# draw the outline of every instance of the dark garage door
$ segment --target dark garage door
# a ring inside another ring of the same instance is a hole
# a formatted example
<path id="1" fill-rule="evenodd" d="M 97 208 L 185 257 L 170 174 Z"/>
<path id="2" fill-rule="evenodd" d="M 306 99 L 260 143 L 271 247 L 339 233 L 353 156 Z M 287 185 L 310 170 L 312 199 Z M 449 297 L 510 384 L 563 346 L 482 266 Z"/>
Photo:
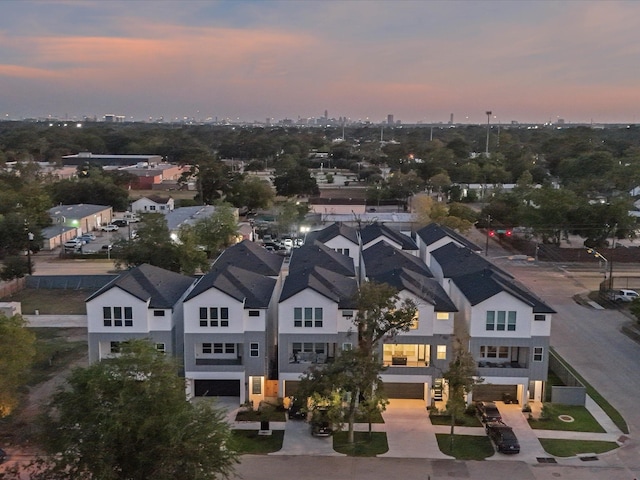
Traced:
<path id="1" fill-rule="evenodd" d="M 195 380 L 195 396 L 229 396 L 240 397 L 240 380 Z"/>
<path id="2" fill-rule="evenodd" d="M 488 384 L 484 385 L 477 385 L 473 387 L 473 401 L 503 401 L 503 394 L 510 394 L 512 399 L 517 399 L 517 385 L 507 385 Z"/>
<path id="3" fill-rule="evenodd" d="M 384 390 L 388 398 L 405 399 L 424 399 L 424 384 L 420 383 L 384 383 Z"/>

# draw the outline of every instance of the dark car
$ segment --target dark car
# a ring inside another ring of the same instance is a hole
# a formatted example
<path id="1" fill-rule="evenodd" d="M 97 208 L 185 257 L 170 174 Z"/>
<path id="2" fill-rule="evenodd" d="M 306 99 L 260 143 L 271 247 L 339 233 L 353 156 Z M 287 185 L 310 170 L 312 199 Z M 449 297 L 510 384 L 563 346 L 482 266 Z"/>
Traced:
<path id="1" fill-rule="evenodd" d="M 501 415 L 495 403 L 493 402 L 477 402 L 476 407 L 481 420 L 483 423 L 492 422 L 498 422 L 502 420 Z"/>
<path id="2" fill-rule="evenodd" d="M 292 397 L 287 411 L 289 419 L 304 420 L 308 417 L 302 401 L 296 397 Z"/>
<path id="3" fill-rule="evenodd" d="M 120 227 L 124 227 L 128 226 L 129 222 L 127 220 L 121 219 L 117 219 L 112 221 L 112 224 L 117 226 Z"/>
<path id="4" fill-rule="evenodd" d="M 498 452 L 508 454 L 516 454 L 520 452 L 520 446 L 517 438 L 512 428 L 501 422 L 490 422 L 486 424 L 486 430 L 487 434 L 495 446 Z"/>
<path id="5" fill-rule="evenodd" d="M 316 408 L 313 412 L 311 422 L 311 432 L 313 436 L 328 436 L 332 435 L 333 431 L 332 423 L 329 418 L 327 408 Z"/>

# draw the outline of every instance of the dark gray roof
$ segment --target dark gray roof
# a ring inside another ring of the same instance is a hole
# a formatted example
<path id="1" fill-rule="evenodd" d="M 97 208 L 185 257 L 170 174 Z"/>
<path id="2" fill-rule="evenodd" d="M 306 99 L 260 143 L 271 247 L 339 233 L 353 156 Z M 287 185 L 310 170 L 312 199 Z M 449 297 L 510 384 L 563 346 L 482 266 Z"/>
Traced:
<path id="1" fill-rule="evenodd" d="M 468 248 L 473 251 L 477 252 L 481 252 L 482 248 L 478 246 L 460 234 L 448 227 L 436 223 L 432 223 L 417 231 L 417 234 L 426 245 L 430 245 L 441 239 L 448 237 L 463 246 Z"/>
<path id="2" fill-rule="evenodd" d="M 244 308 L 267 308 L 271 299 L 276 282 L 275 279 L 231 265 L 225 264 L 219 268 L 215 268 L 202 277 L 184 301 L 189 300 L 204 292 L 214 288 L 230 296 L 240 302 L 244 302 Z"/>
<path id="3" fill-rule="evenodd" d="M 313 231 L 308 233 L 306 237 L 306 243 L 312 243 L 316 240 L 325 243 L 338 236 L 342 236 L 357 245 L 359 245 L 358 236 L 356 228 L 345 225 L 341 223 L 334 223 L 321 230 Z"/>
<path id="4" fill-rule="evenodd" d="M 97 214 L 106 210 L 111 210 L 110 206 L 91 204 L 75 204 L 71 205 L 60 205 L 50 208 L 48 212 L 50 217 L 55 218 L 65 217 L 67 222 L 71 222 L 72 219 L 78 219 Z"/>
<path id="5" fill-rule="evenodd" d="M 532 306 L 534 313 L 556 313 L 551 308 L 524 286 L 518 283 L 514 277 L 474 252 L 453 243 L 450 243 L 432 252 L 433 256 L 443 269 L 444 278 L 450 278 L 462 292 L 471 305 L 475 305 L 501 292 L 506 292 Z"/>
<path id="6" fill-rule="evenodd" d="M 499 293 L 504 292 L 508 293 L 514 297 L 531 306 L 533 313 L 556 313 L 555 311 L 525 287 L 517 282 L 513 278 L 502 275 L 501 271 L 489 269 L 485 269 L 457 277 L 452 280 L 472 305 L 475 305 L 494 296 Z"/>
<path id="7" fill-rule="evenodd" d="M 365 226 L 361 231 L 362 244 L 365 245 L 373 241 L 382 236 L 384 236 L 393 241 L 401 245 L 403 250 L 419 250 L 414 240 L 410 237 L 390 228 L 390 227 L 376 222 Z"/>
<path id="8" fill-rule="evenodd" d="M 270 276 L 274 277 L 279 275 L 284 258 L 281 256 L 268 251 L 256 243 L 248 240 L 245 240 L 224 250 L 215 261 L 213 265 L 214 268 L 221 268 L 225 265 L 231 265 L 266 276 Z"/>
<path id="9" fill-rule="evenodd" d="M 355 271 L 353 259 L 346 255 L 339 253 L 320 242 L 316 241 L 312 244 L 305 244 L 299 248 L 293 249 L 289 267 L 290 274 L 301 270 L 309 270 L 318 265 L 342 275 L 351 277 L 355 276 Z"/>
<path id="10" fill-rule="evenodd" d="M 356 297 L 358 289 L 357 282 L 354 278 L 343 275 L 319 266 L 315 266 L 308 269 L 299 269 L 289 274 L 286 279 L 280 297 L 281 302 L 309 288 L 337 303 L 339 308 L 357 308 Z"/>
<path id="11" fill-rule="evenodd" d="M 421 259 L 396 248 L 390 245 L 381 239 L 378 243 L 366 249 L 363 253 L 366 275 L 369 277 L 379 275 L 385 272 L 404 268 L 418 272 L 427 277 L 433 277 L 432 273 Z"/>
<path id="12" fill-rule="evenodd" d="M 91 300 L 113 288 L 119 288 L 143 301 L 149 301 L 149 308 L 167 309 L 172 308 L 184 293 L 193 283 L 195 279 L 148 264 L 144 264 L 123 273 L 89 297 L 87 301 Z"/>
<path id="13" fill-rule="evenodd" d="M 513 278 L 510 274 L 501 270 L 496 266 L 478 254 L 453 242 L 451 242 L 433 251 L 431 254 L 441 267 L 445 278 L 454 278 L 458 276 L 488 269 L 499 271 L 504 275 Z"/>
<path id="14" fill-rule="evenodd" d="M 438 312 L 457 312 L 458 310 L 437 280 L 410 269 L 406 268 L 398 268 L 393 270 L 389 270 L 378 275 L 368 278 L 372 281 L 379 283 L 385 283 L 392 286 L 399 291 L 407 290 L 419 298 L 434 306 L 434 310 Z"/>

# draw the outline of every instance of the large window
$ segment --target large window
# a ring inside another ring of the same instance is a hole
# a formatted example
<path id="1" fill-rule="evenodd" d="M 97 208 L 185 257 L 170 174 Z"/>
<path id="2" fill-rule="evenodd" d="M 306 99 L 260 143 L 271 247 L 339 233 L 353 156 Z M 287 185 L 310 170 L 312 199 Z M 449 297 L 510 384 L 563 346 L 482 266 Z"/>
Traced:
<path id="1" fill-rule="evenodd" d="M 201 307 L 199 310 L 200 327 L 229 327 L 229 309 L 226 307 Z"/>
<path id="2" fill-rule="evenodd" d="M 489 331 L 516 331 L 516 311 L 486 311 L 486 330 Z"/>
<path id="3" fill-rule="evenodd" d="M 133 318 L 132 307 L 119 307 L 103 307 L 103 325 L 106 327 L 133 327 Z"/>
<path id="4" fill-rule="evenodd" d="M 320 307 L 312 308 L 314 307 L 294 307 L 294 327 L 302 327 L 309 328 L 313 327 L 320 328 L 323 326 L 323 309 Z"/>
<path id="5" fill-rule="evenodd" d="M 509 359 L 511 347 L 503 346 L 480 346 L 480 357 L 490 359 Z"/>
<path id="6" fill-rule="evenodd" d="M 201 354 L 209 355 L 236 354 L 236 344 L 232 343 L 205 343 L 201 344 Z"/>
<path id="7" fill-rule="evenodd" d="M 291 347 L 289 363 L 326 363 L 327 359 L 327 343 L 300 342 L 291 342 Z"/>

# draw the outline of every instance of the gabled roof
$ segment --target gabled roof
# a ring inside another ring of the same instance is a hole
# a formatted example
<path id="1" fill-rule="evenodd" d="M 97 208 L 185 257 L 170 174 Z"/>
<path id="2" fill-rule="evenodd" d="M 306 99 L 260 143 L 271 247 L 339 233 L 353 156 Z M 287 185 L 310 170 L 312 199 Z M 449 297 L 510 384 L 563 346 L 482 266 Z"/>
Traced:
<path id="1" fill-rule="evenodd" d="M 555 313 L 555 311 L 524 286 L 517 282 L 513 276 L 499 268 L 476 253 L 452 243 L 450 243 L 432 252 L 433 256 L 442 268 L 444 277 L 452 280 L 471 304 L 475 305 L 501 292 L 505 292 L 532 306 L 534 313 Z"/>
<path id="2" fill-rule="evenodd" d="M 451 242 L 435 250 L 431 254 L 441 267 L 445 278 L 453 278 L 471 273 L 488 269 L 499 271 L 505 276 L 513 278 L 510 274 L 501 270 L 496 266 L 478 254 L 464 247 L 458 245 L 453 242 Z"/>
<path id="3" fill-rule="evenodd" d="M 482 248 L 478 246 L 463 236 L 448 227 L 436 223 L 432 223 L 417 231 L 417 234 L 426 245 L 430 245 L 444 238 L 448 237 L 465 247 L 466 247 L 475 252 L 481 252 Z"/>
<path id="4" fill-rule="evenodd" d="M 140 198 L 138 200 L 146 199 L 153 202 L 157 204 L 167 204 L 172 198 L 171 196 L 167 197 L 165 197 L 158 195 L 148 195 Z"/>
<path id="5" fill-rule="evenodd" d="M 428 277 L 433 277 L 432 273 L 421 259 L 396 248 L 390 245 L 381 239 L 378 243 L 366 249 L 363 253 L 366 275 L 369 277 L 376 276 L 386 272 L 404 268 L 414 271 Z"/>
<path id="6" fill-rule="evenodd" d="M 419 298 L 434 306 L 434 310 L 438 312 L 457 312 L 458 310 L 437 280 L 410 269 L 406 268 L 398 268 L 393 270 L 389 270 L 373 277 L 369 277 L 371 281 L 378 283 L 385 283 L 393 287 L 400 292 L 404 290 L 410 292 Z"/>
<path id="7" fill-rule="evenodd" d="M 354 278 L 343 275 L 319 266 L 313 266 L 307 269 L 299 269 L 289 274 L 286 279 L 279 300 L 281 302 L 307 289 L 311 289 L 331 300 L 337 303 L 339 308 L 356 308 L 357 281 Z"/>
<path id="8" fill-rule="evenodd" d="M 326 246 L 320 242 L 316 241 L 312 244 L 306 244 L 298 248 L 293 250 L 289 266 L 289 270 L 290 274 L 302 270 L 310 270 L 317 265 L 341 275 L 351 277 L 355 277 L 355 271 L 353 259 L 348 256 L 341 254 Z"/>
<path id="9" fill-rule="evenodd" d="M 325 243 L 339 236 L 343 237 L 355 244 L 359 245 L 357 230 L 353 227 L 348 226 L 341 223 L 333 223 L 325 228 L 308 233 L 306 238 L 308 243 L 312 243 L 316 240 Z"/>
<path id="10" fill-rule="evenodd" d="M 388 226 L 377 223 L 370 224 L 364 227 L 361 231 L 362 244 L 365 245 L 373 241 L 382 236 L 384 236 L 393 241 L 401 245 L 403 250 L 418 250 L 416 243 L 410 237 L 392 229 Z"/>
<path id="11" fill-rule="evenodd" d="M 245 308 L 267 308 L 269 304 L 276 283 L 275 279 L 231 265 L 224 265 L 219 268 L 215 268 L 202 277 L 198 283 L 185 299 L 187 301 L 211 289 L 216 289 L 243 303 Z"/>
<path id="12" fill-rule="evenodd" d="M 266 276 L 274 277 L 279 275 L 284 258 L 266 250 L 256 243 L 248 240 L 243 241 L 225 249 L 214 262 L 213 267 L 219 269 L 226 265 L 231 265 Z"/>
<path id="13" fill-rule="evenodd" d="M 457 277 L 452 280 L 472 305 L 476 305 L 502 292 L 505 292 L 531 306 L 533 313 L 556 313 L 555 311 L 525 287 L 517 282 L 511 277 L 504 276 L 501 271 L 489 269 L 485 269 Z"/>
<path id="14" fill-rule="evenodd" d="M 149 308 L 167 309 L 172 308 L 184 293 L 193 283 L 194 279 L 171 271 L 147 264 L 143 264 L 123 273 L 86 299 L 90 301 L 113 288 L 119 288 L 145 302 L 149 302 Z"/>

